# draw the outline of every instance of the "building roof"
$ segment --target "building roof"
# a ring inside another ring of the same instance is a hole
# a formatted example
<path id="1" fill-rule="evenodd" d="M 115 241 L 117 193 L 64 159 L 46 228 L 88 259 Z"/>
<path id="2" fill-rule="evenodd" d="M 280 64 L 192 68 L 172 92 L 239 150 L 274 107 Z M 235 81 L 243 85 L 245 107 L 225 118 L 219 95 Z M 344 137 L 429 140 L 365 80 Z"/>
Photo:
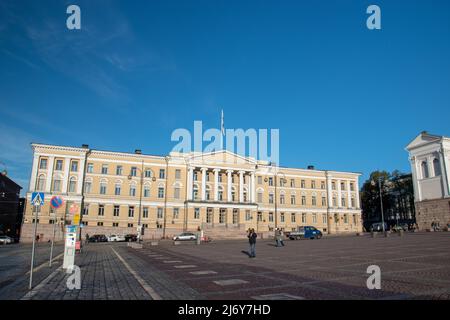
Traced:
<path id="1" fill-rule="evenodd" d="M 406 150 L 409 151 L 415 148 L 424 146 L 425 145 L 438 142 L 445 140 L 450 140 L 450 137 L 443 136 L 441 135 L 437 135 L 431 134 L 426 131 L 422 131 L 419 135 L 414 138 L 406 147 Z"/>

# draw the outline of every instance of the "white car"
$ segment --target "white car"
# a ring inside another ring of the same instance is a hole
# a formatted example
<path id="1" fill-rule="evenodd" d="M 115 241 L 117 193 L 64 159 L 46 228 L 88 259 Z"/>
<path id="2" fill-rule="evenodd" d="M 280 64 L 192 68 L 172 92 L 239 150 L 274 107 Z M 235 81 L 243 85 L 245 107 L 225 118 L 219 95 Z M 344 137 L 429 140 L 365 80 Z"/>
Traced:
<path id="1" fill-rule="evenodd" d="M 197 238 L 197 237 L 194 233 L 186 232 L 179 235 L 173 237 L 174 242 L 175 241 L 180 240 L 196 240 Z"/>
<path id="2" fill-rule="evenodd" d="M 109 243 L 110 242 L 122 242 L 126 241 L 125 236 L 119 235 L 111 235 L 107 237 Z"/>
<path id="3" fill-rule="evenodd" d="M 0 236 L 0 244 L 9 244 L 13 243 L 13 239 L 7 236 Z"/>

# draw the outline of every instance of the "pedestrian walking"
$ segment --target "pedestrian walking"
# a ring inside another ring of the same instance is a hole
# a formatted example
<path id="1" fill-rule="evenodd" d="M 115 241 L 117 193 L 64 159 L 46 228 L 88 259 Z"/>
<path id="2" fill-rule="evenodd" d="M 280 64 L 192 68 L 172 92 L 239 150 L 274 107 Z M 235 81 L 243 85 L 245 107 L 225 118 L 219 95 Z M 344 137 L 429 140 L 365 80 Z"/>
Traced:
<path id="1" fill-rule="evenodd" d="M 276 246 L 279 247 L 284 246 L 283 234 L 280 228 L 276 228 L 275 233 Z"/>
<path id="2" fill-rule="evenodd" d="M 248 239 L 249 239 L 250 249 L 249 258 L 255 258 L 256 256 L 256 255 L 255 251 L 257 234 L 256 234 L 254 229 L 253 228 L 249 230 Z"/>

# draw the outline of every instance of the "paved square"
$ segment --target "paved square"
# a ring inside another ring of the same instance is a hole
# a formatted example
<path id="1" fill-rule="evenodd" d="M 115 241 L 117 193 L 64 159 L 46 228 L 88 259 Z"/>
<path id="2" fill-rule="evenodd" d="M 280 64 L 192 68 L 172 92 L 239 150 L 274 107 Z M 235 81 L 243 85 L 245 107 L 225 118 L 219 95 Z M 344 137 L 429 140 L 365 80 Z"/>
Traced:
<path id="1" fill-rule="evenodd" d="M 82 253 L 76 256 L 75 264 L 81 269 L 81 290 L 69 290 L 66 285 L 69 276 L 60 268 L 62 260 L 57 259 L 53 268 L 44 267 L 48 251 L 41 245 L 38 260 L 42 265 L 37 265 L 35 287 L 31 292 L 27 290 L 28 281 L 26 259 L 30 247 L 22 246 L 0 248 L 0 257 L 9 268 L 0 269 L 0 299 L 63 299 L 76 300 L 135 299 L 178 300 L 225 299 L 284 300 L 321 299 L 450 299 L 450 232 L 436 233 L 409 233 L 401 237 L 397 236 L 373 238 L 367 235 L 359 236 L 326 237 L 319 240 L 286 241 L 286 246 L 277 248 L 271 240 L 257 240 L 256 258 L 250 259 L 247 253 L 249 243 L 245 240 L 218 241 L 200 245 L 190 242 L 183 242 L 177 247 L 170 241 L 160 241 L 158 247 L 146 242 L 141 250 L 128 247 L 123 243 L 91 244 L 84 247 Z M 381 290 L 369 290 L 366 285 L 368 277 L 367 266 L 378 265 L 381 271 Z"/>

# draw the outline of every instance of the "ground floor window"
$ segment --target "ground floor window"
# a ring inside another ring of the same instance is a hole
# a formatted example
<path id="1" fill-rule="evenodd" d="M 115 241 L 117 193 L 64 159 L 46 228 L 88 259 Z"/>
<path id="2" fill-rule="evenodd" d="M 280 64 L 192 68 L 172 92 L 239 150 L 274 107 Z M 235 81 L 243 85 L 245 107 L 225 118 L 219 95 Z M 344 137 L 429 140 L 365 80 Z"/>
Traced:
<path id="1" fill-rule="evenodd" d="M 212 219 L 213 215 L 212 209 L 208 208 L 207 211 L 206 222 L 208 223 L 212 223 Z"/>
<path id="2" fill-rule="evenodd" d="M 133 223 L 128 223 L 128 227 L 131 228 L 133 227 Z"/>
<path id="3" fill-rule="evenodd" d="M 119 223 L 115 222 L 115 224 L 114 222 L 112 226 L 114 227 L 118 227 L 119 225 Z"/>
<path id="4" fill-rule="evenodd" d="M 225 223 L 226 221 L 226 209 L 220 209 L 219 219 L 219 223 Z"/>
<path id="5" fill-rule="evenodd" d="M 237 209 L 233 209 L 233 224 L 238 224 L 239 222 L 239 210 Z"/>
<path id="6" fill-rule="evenodd" d="M 200 208 L 195 208 L 194 211 L 194 219 L 199 219 L 200 217 Z"/>
<path id="7" fill-rule="evenodd" d="M 97 222 L 97 226 L 103 226 L 103 222 Z"/>

